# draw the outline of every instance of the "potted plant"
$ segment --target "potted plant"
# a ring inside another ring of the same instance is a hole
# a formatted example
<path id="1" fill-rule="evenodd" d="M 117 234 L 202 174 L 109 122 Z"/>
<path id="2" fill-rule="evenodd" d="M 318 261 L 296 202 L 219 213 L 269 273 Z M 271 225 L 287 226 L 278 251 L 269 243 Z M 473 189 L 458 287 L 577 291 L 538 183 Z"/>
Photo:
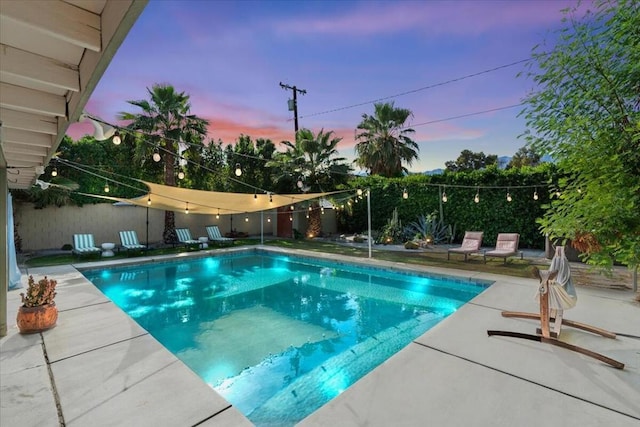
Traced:
<path id="1" fill-rule="evenodd" d="M 20 293 L 23 305 L 19 308 L 17 316 L 17 324 L 21 334 L 40 332 L 52 328 L 56 323 L 58 315 L 58 311 L 54 301 L 56 295 L 55 288 L 57 284 L 56 280 L 45 277 L 36 282 L 31 274 L 28 280 L 28 287 L 26 293 Z"/>

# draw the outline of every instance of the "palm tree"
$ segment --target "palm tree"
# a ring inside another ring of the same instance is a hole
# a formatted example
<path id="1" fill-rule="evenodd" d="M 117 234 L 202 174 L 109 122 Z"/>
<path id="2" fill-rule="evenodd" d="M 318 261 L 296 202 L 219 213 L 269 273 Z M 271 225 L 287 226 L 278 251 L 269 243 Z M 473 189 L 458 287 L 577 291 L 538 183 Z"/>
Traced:
<path id="1" fill-rule="evenodd" d="M 179 148 L 178 141 L 184 141 L 190 149 L 191 144 L 202 144 L 202 140 L 206 133 L 208 121 L 189 114 L 190 110 L 189 96 L 182 92 L 178 93 L 171 85 L 154 84 L 151 89 L 147 88 L 151 100 L 141 100 L 127 101 L 132 105 L 142 108 L 142 112 L 138 114 L 133 113 L 121 112 L 119 116 L 120 120 L 131 121 L 127 128 L 143 132 L 144 137 L 139 139 L 142 150 L 146 155 L 140 160 L 147 163 L 151 157 L 152 151 L 159 153 L 164 164 L 164 185 L 176 186 L 175 167 L 179 164 L 177 155 Z M 165 226 L 163 234 L 164 243 L 172 243 L 178 241 L 175 232 L 175 217 L 173 211 L 165 211 Z M 183 152 L 182 157 L 186 157 Z"/>
<path id="2" fill-rule="evenodd" d="M 374 103 L 375 110 L 374 115 L 363 114 L 363 119 L 357 128 L 363 131 L 356 135 L 357 144 L 355 148 L 357 157 L 355 163 L 359 166 L 368 170 L 372 174 L 381 175 L 387 177 L 397 177 L 408 171 L 403 165 L 403 163 L 411 165 L 413 161 L 418 159 L 419 146 L 406 135 L 415 133 L 414 129 L 404 127 L 407 119 L 413 115 L 409 109 L 395 108 L 393 102 L 389 103 Z"/>
<path id="3" fill-rule="evenodd" d="M 302 192 L 319 192 L 332 191 L 339 185 L 347 182 L 351 168 L 345 161 L 344 157 L 338 157 L 337 145 L 343 139 L 335 137 L 333 131 L 326 132 L 322 130 L 315 135 L 310 129 L 302 129 L 297 132 L 295 144 L 288 141 L 281 141 L 286 148 L 285 152 L 275 153 L 273 161 L 267 162 L 266 166 L 281 173 L 274 178 L 279 192 L 289 192 L 294 184 Z M 310 206 L 307 236 L 313 237 L 321 235 L 322 231 L 321 222 L 321 213 L 318 202 L 314 201 Z"/>

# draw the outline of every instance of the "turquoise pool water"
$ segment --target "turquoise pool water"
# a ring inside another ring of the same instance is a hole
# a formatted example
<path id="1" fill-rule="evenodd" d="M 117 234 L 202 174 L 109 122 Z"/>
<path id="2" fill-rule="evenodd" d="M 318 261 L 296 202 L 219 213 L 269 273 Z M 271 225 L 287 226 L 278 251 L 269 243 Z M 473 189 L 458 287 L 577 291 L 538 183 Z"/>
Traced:
<path id="1" fill-rule="evenodd" d="M 82 272 L 99 289 L 211 386 L 258 426 L 292 426 L 342 392 L 359 379 L 488 287 L 490 282 L 477 282 L 449 277 L 433 277 L 299 257 L 287 256 L 252 250 L 244 253 Z"/>

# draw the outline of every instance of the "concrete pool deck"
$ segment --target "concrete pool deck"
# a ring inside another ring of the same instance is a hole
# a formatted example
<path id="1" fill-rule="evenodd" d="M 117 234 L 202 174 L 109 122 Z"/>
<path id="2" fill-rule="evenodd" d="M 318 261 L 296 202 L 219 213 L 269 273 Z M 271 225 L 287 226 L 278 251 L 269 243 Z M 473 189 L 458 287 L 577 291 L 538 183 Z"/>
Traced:
<path id="1" fill-rule="evenodd" d="M 534 296 L 537 280 L 380 261 L 367 259 L 378 267 L 397 268 L 495 281 L 493 285 L 299 424 L 303 426 L 354 426 L 475 425 L 520 426 L 546 424 L 572 426 L 637 426 L 640 420 L 640 307 L 631 291 L 578 287 L 578 305 L 564 316 L 621 334 L 615 341 L 565 326 L 560 339 L 589 349 L 625 363 L 625 370 L 617 370 L 599 361 L 549 344 L 504 337 L 487 337 L 487 328 L 535 334 L 536 321 L 501 317 L 501 310 L 536 312 L 538 308 Z M 156 426 L 248 426 L 252 424 L 84 278 L 73 265 L 29 269 L 26 273 L 58 279 L 56 302 L 60 311 L 57 327 L 39 334 L 20 335 L 13 321 L 20 302 L 20 289 L 8 293 L 9 334 L 0 340 L 0 426 L 109 425 Z M 119 260 L 115 264 L 144 262 L 142 258 Z M 106 262 L 76 264 L 79 269 Z M 302 253 L 308 256 L 331 258 L 327 254 Z M 156 260 L 177 258 L 172 255 L 152 258 Z M 205 256 L 206 251 L 183 256 Z"/>

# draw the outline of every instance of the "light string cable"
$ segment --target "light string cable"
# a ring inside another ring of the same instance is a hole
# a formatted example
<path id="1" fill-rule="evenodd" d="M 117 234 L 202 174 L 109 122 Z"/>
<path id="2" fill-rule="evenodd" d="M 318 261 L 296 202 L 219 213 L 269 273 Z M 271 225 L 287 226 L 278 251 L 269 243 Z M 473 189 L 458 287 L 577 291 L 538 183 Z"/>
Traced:
<path id="1" fill-rule="evenodd" d="M 132 129 L 112 124 L 95 116 L 87 115 L 92 119 L 105 125 L 110 126 L 123 133 L 133 133 L 149 137 L 159 137 L 164 140 L 199 148 L 205 146 L 184 141 L 173 138 L 165 137 L 145 132 L 137 129 Z M 179 154 L 146 140 L 143 140 L 144 143 L 152 147 L 152 148 L 160 150 L 174 156 L 179 160 L 183 160 L 193 165 L 195 165 L 211 173 L 216 173 L 213 170 L 199 163 L 193 161 Z M 265 194 L 274 194 L 274 193 L 253 185 L 247 183 L 231 176 L 227 179 L 249 188 L 255 192 L 258 191 Z M 239 153 L 232 153 L 236 155 L 258 159 L 258 157 L 250 156 Z"/>
<path id="2" fill-rule="evenodd" d="M 104 170 L 93 166 L 85 165 L 58 157 L 55 160 L 70 167 L 85 173 L 99 178 L 102 180 L 109 180 L 114 183 L 139 191 L 149 191 L 126 183 L 86 169 L 87 168 L 97 170 L 104 173 Z M 242 214 L 247 212 L 243 210 L 228 209 L 224 207 L 207 205 L 208 204 L 196 203 L 199 205 L 207 208 L 216 209 L 222 209 Z M 185 203 L 190 201 L 165 195 L 162 195 L 161 197 L 178 202 Z M 82 192 L 72 191 L 75 193 L 93 197 L 104 198 L 102 195 L 94 195 Z M 118 176 L 122 178 L 135 179 L 137 178 L 130 178 L 114 172 L 106 172 L 112 175 Z M 301 201 L 297 196 L 293 194 L 292 199 L 293 204 L 297 203 Z M 349 189 L 333 192 L 333 194 L 339 194 L 353 191 Z M 302 209 L 300 210 L 293 210 L 292 213 L 297 212 L 303 212 L 307 210 Z M 268 194 L 277 195 L 274 193 L 270 193 Z M 245 193 L 249 195 L 251 193 Z M 302 200 L 305 201 L 308 199 Z"/>

